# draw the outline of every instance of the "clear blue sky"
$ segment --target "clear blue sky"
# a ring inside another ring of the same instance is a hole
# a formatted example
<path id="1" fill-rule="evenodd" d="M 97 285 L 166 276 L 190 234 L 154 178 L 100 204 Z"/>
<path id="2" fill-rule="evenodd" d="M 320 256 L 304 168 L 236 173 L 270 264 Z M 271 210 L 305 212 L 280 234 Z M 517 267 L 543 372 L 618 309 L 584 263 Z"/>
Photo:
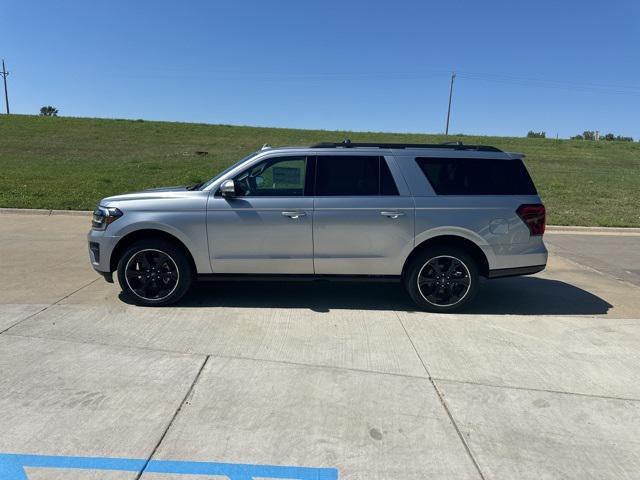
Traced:
<path id="1" fill-rule="evenodd" d="M 590 128 L 640 138 L 640 4 L 639 0 L 585 1 L 401 1 L 306 1 L 272 0 L 168 1 L 162 0 L 56 1 L 2 0 L 0 4 L 0 56 L 7 60 L 11 104 L 13 113 L 37 113 L 42 104 L 58 106 L 61 115 L 150 119 L 288 127 L 382 131 L 439 132 L 444 131 L 450 70 L 458 70 L 454 93 L 451 132 L 522 136 L 531 128 L 566 137 Z"/>

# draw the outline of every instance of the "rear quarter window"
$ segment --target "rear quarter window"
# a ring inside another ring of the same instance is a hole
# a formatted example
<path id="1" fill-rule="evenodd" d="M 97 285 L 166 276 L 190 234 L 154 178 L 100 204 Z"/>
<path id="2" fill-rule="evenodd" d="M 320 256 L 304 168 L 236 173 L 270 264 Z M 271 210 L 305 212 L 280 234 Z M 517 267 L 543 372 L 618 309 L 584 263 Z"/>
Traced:
<path id="1" fill-rule="evenodd" d="M 416 161 L 437 195 L 536 195 L 537 191 L 521 159 L 512 160 L 473 158 L 439 158 L 417 157 Z"/>

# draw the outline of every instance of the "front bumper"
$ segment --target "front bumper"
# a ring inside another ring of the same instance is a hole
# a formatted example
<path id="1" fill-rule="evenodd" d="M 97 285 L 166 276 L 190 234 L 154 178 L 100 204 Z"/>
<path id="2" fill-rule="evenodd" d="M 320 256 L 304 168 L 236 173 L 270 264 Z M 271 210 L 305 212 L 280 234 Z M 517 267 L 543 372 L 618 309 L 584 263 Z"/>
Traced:
<path id="1" fill-rule="evenodd" d="M 107 281 L 112 281 L 111 257 L 114 249 L 117 243 L 121 237 L 110 236 L 108 230 L 99 231 L 91 229 L 88 235 L 89 258 L 93 268 L 99 273 L 104 276 Z"/>
<path id="2" fill-rule="evenodd" d="M 100 274 L 104 279 L 106 282 L 110 283 L 114 283 L 113 277 L 113 273 L 111 272 L 105 272 L 97 271 L 96 269 L 96 272 Z"/>

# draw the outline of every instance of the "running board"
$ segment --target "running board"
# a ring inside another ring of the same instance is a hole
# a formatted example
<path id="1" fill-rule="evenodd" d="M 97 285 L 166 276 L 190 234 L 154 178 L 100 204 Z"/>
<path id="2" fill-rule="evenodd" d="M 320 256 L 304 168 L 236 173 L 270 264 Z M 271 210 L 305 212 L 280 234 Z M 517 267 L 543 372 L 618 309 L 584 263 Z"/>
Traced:
<path id="1" fill-rule="evenodd" d="M 196 278 L 200 281 L 269 281 L 292 282 L 304 282 L 324 280 L 329 281 L 362 282 L 400 282 L 401 276 L 397 275 L 333 275 L 311 274 L 234 274 L 221 273 L 217 274 L 199 274 Z"/>

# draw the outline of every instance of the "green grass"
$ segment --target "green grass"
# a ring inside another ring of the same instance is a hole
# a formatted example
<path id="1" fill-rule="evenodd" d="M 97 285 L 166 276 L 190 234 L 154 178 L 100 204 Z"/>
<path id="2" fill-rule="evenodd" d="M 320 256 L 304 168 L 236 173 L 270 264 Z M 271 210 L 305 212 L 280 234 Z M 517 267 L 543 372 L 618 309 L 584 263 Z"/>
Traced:
<path id="1" fill-rule="evenodd" d="M 275 145 L 308 144 L 319 141 L 340 141 L 346 137 L 359 141 L 434 143 L 459 139 L 465 142 L 493 145 L 505 150 L 526 153 L 525 160 L 549 212 L 549 223 L 560 224 L 610 226 L 640 226 L 640 144 L 621 142 L 595 142 L 564 140 L 463 136 L 301 130 L 160 122 L 73 118 L 55 118 L 15 115 L 0 117 L 0 207 L 63 209 L 93 209 L 101 197 L 158 186 L 187 184 L 206 179 L 264 143 Z M 196 155 L 194 151 L 209 151 L 207 156 Z"/>

